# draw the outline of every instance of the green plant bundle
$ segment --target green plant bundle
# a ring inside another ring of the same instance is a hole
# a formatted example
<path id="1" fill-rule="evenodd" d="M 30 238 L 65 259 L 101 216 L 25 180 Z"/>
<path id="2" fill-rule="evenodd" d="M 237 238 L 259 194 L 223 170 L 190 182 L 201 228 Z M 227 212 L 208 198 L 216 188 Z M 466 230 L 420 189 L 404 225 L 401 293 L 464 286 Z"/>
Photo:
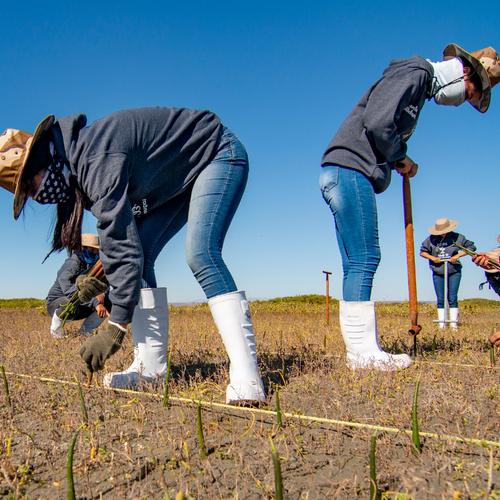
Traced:
<path id="1" fill-rule="evenodd" d="M 66 322 L 71 315 L 75 314 L 81 302 L 78 291 L 76 291 L 66 305 L 65 308 L 59 316 L 63 320 L 62 325 L 63 330 Z M 103 267 L 100 258 L 89 271 L 81 274 L 91 277 L 95 277 L 101 281 L 106 282 L 106 279 Z"/>
<path id="2" fill-rule="evenodd" d="M 456 243 L 454 244 L 461 250 L 470 256 L 475 256 L 479 254 L 470 250 Z M 488 261 L 491 266 L 499 270 L 500 272 L 500 262 L 494 260 L 489 258 L 489 257 L 484 256 Z"/>

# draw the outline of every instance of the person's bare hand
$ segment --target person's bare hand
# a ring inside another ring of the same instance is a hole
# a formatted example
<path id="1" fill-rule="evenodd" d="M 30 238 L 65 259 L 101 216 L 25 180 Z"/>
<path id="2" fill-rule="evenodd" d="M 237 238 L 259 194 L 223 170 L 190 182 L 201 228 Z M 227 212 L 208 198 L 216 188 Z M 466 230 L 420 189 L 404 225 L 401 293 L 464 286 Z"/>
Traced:
<path id="1" fill-rule="evenodd" d="M 105 318 L 105 317 L 110 315 L 109 313 L 103 304 L 98 304 L 95 309 L 95 310 L 97 314 L 100 318 Z"/>
<path id="2" fill-rule="evenodd" d="M 491 337 L 490 335 L 489 342 L 494 346 L 499 347 L 500 345 L 500 332 L 495 332 Z"/>
<path id="3" fill-rule="evenodd" d="M 440 264 L 442 262 L 440 258 L 436 257 L 433 260 L 434 263 L 436 264 Z"/>
<path id="4" fill-rule="evenodd" d="M 488 259 L 491 259 L 497 262 L 499 258 L 496 254 L 482 252 L 472 257 L 472 261 L 478 266 L 483 268 L 484 269 L 489 270 L 496 269 L 496 267 L 492 266 Z"/>
<path id="5" fill-rule="evenodd" d="M 396 162 L 396 170 L 403 176 L 407 173 L 409 178 L 413 177 L 417 174 L 418 166 L 410 157 L 406 156 L 405 158 L 401 160 Z"/>
<path id="6" fill-rule="evenodd" d="M 455 255 L 450 258 L 450 262 L 453 263 L 457 262 L 459 258 L 457 255 Z"/>

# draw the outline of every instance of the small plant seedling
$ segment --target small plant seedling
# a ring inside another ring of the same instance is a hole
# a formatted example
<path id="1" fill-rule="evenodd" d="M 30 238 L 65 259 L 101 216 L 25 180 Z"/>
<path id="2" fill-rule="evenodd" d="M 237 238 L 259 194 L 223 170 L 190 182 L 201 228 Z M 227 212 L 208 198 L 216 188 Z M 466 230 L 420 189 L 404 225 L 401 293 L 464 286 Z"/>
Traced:
<path id="1" fill-rule="evenodd" d="M 82 415 L 84 424 L 88 424 L 88 414 L 86 408 L 81 386 L 77 377 L 75 376 L 76 381 L 77 383 L 78 391 L 82 409 Z"/>
<path id="2" fill-rule="evenodd" d="M 376 450 L 377 430 L 373 435 L 371 439 L 370 456 L 370 500 L 381 500 L 381 495 L 379 489 L 378 491 L 376 468 Z"/>
<path id="3" fill-rule="evenodd" d="M 71 440 L 68 453 L 67 468 L 67 478 L 68 500 L 75 500 L 75 494 L 73 474 L 73 456 L 76 440 L 81 429 L 83 428 L 84 424 L 82 424 L 74 433 Z"/>
<path id="4" fill-rule="evenodd" d="M 203 431 L 203 427 L 201 411 L 201 402 L 200 400 L 198 401 L 197 412 L 198 428 L 198 432 L 200 443 L 200 454 L 202 459 L 205 459 L 207 455 L 206 450 Z"/>
<path id="5" fill-rule="evenodd" d="M 282 415 L 280 407 L 279 390 L 277 385 L 276 388 L 276 406 L 277 420 L 278 428 L 283 428 Z"/>
<path id="6" fill-rule="evenodd" d="M 421 453 L 422 449 L 420 439 L 418 420 L 418 396 L 420 381 L 420 374 L 419 374 L 415 388 L 413 401 L 412 416 L 412 435 L 413 439 L 414 449 L 413 449 L 415 454 Z"/>
<path id="7" fill-rule="evenodd" d="M 5 391 L 6 396 L 7 404 L 10 408 L 12 408 L 12 404 L 9 391 L 7 378 L 5 372 L 4 366 L 2 365 L 0 365 Z"/>
<path id="8" fill-rule="evenodd" d="M 275 496 L 276 500 L 283 500 L 283 484 L 282 479 L 281 468 L 278 454 L 276 450 L 271 436 L 269 436 L 270 440 L 275 476 Z"/>
<path id="9" fill-rule="evenodd" d="M 168 399 L 168 390 L 170 377 L 171 367 L 171 355 L 170 353 L 168 357 L 167 370 L 165 384 L 165 388 L 163 400 L 163 407 L 166 407 Z"/>

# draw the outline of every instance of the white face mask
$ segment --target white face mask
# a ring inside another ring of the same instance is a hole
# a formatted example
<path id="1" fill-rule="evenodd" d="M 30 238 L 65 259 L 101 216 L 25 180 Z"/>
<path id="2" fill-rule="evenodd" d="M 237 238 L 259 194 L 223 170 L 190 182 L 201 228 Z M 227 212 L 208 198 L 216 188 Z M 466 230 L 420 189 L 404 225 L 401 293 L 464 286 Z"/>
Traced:
<path id="1" fill-rule="evenodd" d="M 460 59 L 455 58 L 450 60 L 436 63 L 430 62 L 434 69 L 434 77 L 430 95 L 438 105 L 459 106 L 465 102 L 465 83 L 464 78 L 463 65 Z"/>

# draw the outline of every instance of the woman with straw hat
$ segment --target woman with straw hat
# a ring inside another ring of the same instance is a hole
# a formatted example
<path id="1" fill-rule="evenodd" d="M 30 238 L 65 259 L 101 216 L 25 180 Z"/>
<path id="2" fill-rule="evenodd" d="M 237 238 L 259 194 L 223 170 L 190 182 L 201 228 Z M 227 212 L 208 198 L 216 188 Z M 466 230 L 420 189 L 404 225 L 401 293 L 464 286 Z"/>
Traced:
<path id="1" fill-rule="evenodd" d="M 107 328 L 87 340 L 79 350 L 90 371 L 102 370 L 106 360 L 120 348 L 130 323 L 136 356 L 131 366 L 123 372 L 106 374 L 104 384 L 110 387 L 134 387 L 141 381 L 156 383 L 167 371 L 168 314 L 166 289 L 157 287 L 154 264 L 163 247 L 187 223 L 186 256 L 191 269 L 204 291 L 230 359 L 230 383 L 226 391 L 227 403 L 264 402 L 266 398 L 257 363 L 255 340 L 249 307 L 244 292 L 238 289 L 222 258 L 223 241 L 244 191 L 248 174 L 248 158 L 245 148 L 236 135 L 223 125 L 219 117 L 212 112 L 181 108 L 154 107 L 118 111 L 86 126 L 86 115 L 78 114 L 56 120 L 52 114 L 40 123 L 34 134 L 8 129 L 0 138 L 0 185 L 14 193 L 14 218 L 18 218 L 28 196 L 40 203 L 57 203 L 57 218 L 51 251 L 66 249 L 70 252 L 81 252 L 81 229 L 84 210 L 90 210 L 97 219 L 100 242 L 100 258 L 111 289 L 109 296 L 113 306 Z M 79 286 L 79 298 L 85 303 L 103 292 L 99 280 L 88 277 Z"/>
<path id="2" fill-rule="evenodd" d="M 445 323 L 445 301 L 447 300 L 450 308 L 449 313 L 452 329 L 457 330 L 459 313 L 458 302 L 458 291 L 460 286 L 462 265 L 459 259 L 467 254 L 459 249 L 459 245 L 471 251 L 477 250 L 474 243 L 468 240 L 461 234 L 453 231 L 458 226 L 458 222 L 447 218 L 440 218 L 428 231 L 431 235 L 421 244 L 420 255 L 429 260 L 429 266 L 433 274 L 433 281 L 437 299 L 439 327 L 444 329 Z M 445 297 L 445 266 L 449 267 L 446 273 L 448 277 L 447 290 L 447 297 Z"/>
<path id="3" fill-rule="evenodd" d="M 94 265 L 99 260 L 99 239 L 97 235 L 85 232 L 82 236 L 82 253 L 74 253 L 67 258 L 57 273 L 56 279 L 48 293 L 46 300 L 47 313 L 52 317 L 50 332 L 54 338 L 62 338 L 66 337 L 62 327 L 62 320 L 59 316 L 64 310 L 66 305 L 76 292 L 76 281 L 79 276 Z M 111 309 L 111 304 L 107 292 L 99 295 L 89 302 L 79 305 L 72 315 L 68 317 L 68 321 L 84 320 L 79 329 L 77 334 L 86 335 L 92 334 L 94 329 L 99 328 Z"/>
<path id="4" fill-rule="evenodd" d="M 407 142 L 415 128 L 425 100 L 433 98 L 438 105 L 458 106 L 468 101 L 480 112 L 485 113 L 490 103 L 491 89 L 500 79 L 500 61 L 497 53 L 491 48 L 470 53 L 451 43 L 444 50 L 444 62 L 433 63 L 417 55 L 410 58 L 393 60 L 380 78 L 371 86 L 354 107 L 330 143 L 323 156 L 320 186 L 323 197 L 333 213 L 344 273 L 343 296 L 339 309 L 341 330 L 347 350 L 348 365 L 353 369 L 373 367 L 381 369 L 407 368 L 412 361 L 406 354 L 392 355 L 381 350 L 378 339 L 374 304 L 371 300 L 372 282 L 381 257 L 379 245 L 377 211 L 375 194 L 385 191 L 390 184 L 392 171 L 412 177 L 416 174 L 418 166 L 407 154 Z"/>

